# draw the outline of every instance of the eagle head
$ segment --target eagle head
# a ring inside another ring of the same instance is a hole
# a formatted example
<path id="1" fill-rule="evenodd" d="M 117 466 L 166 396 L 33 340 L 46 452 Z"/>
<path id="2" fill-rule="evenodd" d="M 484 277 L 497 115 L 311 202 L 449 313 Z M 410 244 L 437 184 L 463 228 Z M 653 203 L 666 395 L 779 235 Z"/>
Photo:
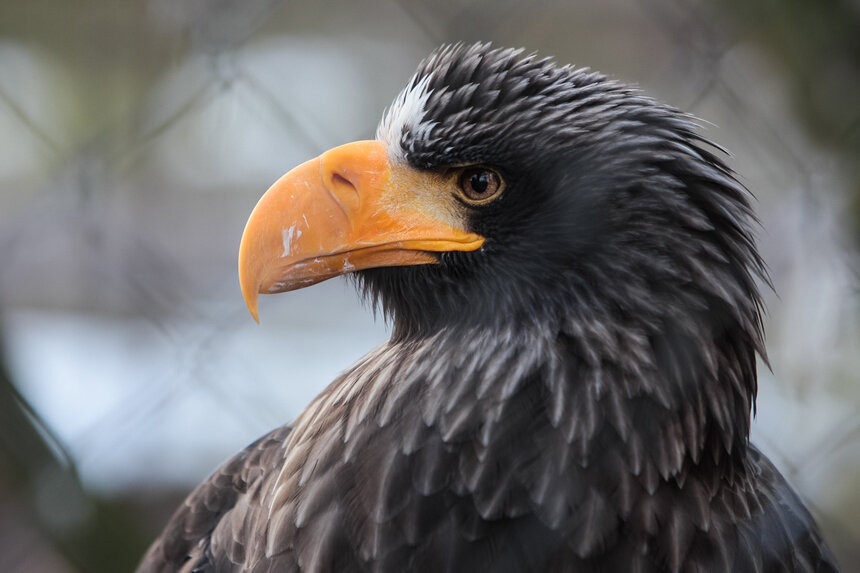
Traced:
<path id="1" fill-rule="evenodd" d="M 393 318 L 396 336 L 418 335 L 459 325 L 545 324 L 552 328 L 566 321 L 620 323 L 647 331 L 673 329 L 696 337 L 739 326 L 747 340 L 762 352 L 758 282 L 766 274 L 752 237 L 754 222 L 746 191 L 698 132 L 695 119 L 600 74 L 553 63 L 518 50 L 459 44 L 440 48 L 419 65 L 418 69 L 383 117 L 374 140 L 338 147 L 284 175 L 263 197 L 247 225 L 240 252 L 241 288 L 256 318 L 257 294 L 296 289 L 351 271 L 366 291 Z"/>
<path id="2" fill-rule="evenodd" d="M 257 295 L 293 289 L 351 272 L 363 289 L 394 321 L 394 340 L 476 328 L 491 332 L 536 329 L 565 340 L 575 358 L 594 370 L 609 362 L 628 370 L 655 369 L 661 398 L 671 409 L 703 392 L 732 440 L 746 440 L 756 387 L 755 352 L 763 353 L 758 282 L 766 274 L 753 240 L 754 219 L 747 192 L 717 155 L 721 150 L 701 137 L 695 118 L 647 97 L 635 89 L 588 70 L 562 66 L 518 50 L 459 44 L 440 48 L 420 64 L 417 71 L 386 112 L 374 139 L 335 148 L 289 172 L 263 196 L 248 222 L 240 250 L 240 279 L 247 303 L 256 317 Z"/>

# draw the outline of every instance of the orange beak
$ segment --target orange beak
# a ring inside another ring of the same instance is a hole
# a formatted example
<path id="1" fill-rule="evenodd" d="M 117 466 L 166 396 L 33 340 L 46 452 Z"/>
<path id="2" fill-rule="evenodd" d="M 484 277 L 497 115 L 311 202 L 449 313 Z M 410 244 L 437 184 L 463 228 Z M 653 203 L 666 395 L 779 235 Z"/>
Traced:
<path id="1" fill-rule="evenodd" d="M 258 320 L 258 293 L 275 293 L 298 289 L 352 271 L 376 267 L 430 264 L 439 262 L 430 252 L 477 250 L 484 243 L 483 237 L 462 229 L 465 218 L 462 207 L 439 183 L 440 175 L 420 172 L 389 160 L 384 144 L 378 141 L 359 141 L 335 148 L 295 168 L 275 182 L 256 205 L 245 227 L 239 250 L 239 280 L 245 301 L 252 315 Z"/>

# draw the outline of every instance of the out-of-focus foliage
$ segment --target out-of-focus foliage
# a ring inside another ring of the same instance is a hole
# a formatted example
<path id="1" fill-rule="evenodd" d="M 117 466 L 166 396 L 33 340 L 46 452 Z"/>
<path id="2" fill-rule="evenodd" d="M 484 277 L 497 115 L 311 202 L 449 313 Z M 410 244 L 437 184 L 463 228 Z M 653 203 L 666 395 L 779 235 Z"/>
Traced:
<path id="1" fill-rule="evenodd" d="M 783 70 L 797 114 L 811 135 L 841 156 L 843 166 L 852 177 L 851 194 L 852 215 L 856 239 L 860 242 L 860 3 L 855 0 L 717 0 L 711 4 L 730 19 L 735 33 L 754 40 Z"/>

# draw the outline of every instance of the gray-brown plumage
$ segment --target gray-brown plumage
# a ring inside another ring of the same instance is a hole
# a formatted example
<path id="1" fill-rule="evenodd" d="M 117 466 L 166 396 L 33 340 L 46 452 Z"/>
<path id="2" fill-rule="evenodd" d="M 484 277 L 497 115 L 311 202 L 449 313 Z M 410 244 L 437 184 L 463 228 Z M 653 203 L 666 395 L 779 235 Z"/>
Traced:
<path id="1" fill-rule="evenodd" d="M 342 374 L 295 421 L 250 445 L 192 493 L 145 556 L 139 572 L 442 571 L 830 572 L 837 568 L 808 511 L 770 462 L 747 440 L 756 387 L 756 353 L 764 354 L 757 285 L 765 273 L 752 239 L 753 218 L 745 191 L 699 135 L 691 118 L 594 73 L 483 45 L 444 47 L 426 60 L 387 114 L 377 133 L 393 161 L 438 178 L 467 165 L 484 166 L 504 179 L 504 189 L 489 202 L 462 202 L 468 230 L 485 238 L 479 250 L 435 252 L 436 264 L 364 268 L 354 273 L 363 289 L 394 320 L 393 338 Z"/>

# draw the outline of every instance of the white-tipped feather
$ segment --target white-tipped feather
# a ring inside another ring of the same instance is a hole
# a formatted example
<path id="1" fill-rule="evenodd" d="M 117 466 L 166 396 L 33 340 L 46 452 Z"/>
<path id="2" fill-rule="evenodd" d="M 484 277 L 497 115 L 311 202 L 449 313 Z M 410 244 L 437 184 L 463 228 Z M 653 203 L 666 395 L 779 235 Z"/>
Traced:
<path id="1" fill-rule="evenodd" d="M 426 104 L 432 92 L 428 87 L 430 77 L 426 76 L 420 79 L 414 77 L 395 99 L 390 108 L 385 112 L 376 132 L 376 139 L 383 142 L 387 145 L 389 156 L 404 161 L 409 150 L 403 149 L 401 144 L 404 131 L 408 131 L 416 135 L 432 128 L 432 122 L 423 122 L 426 110 Z"/>

